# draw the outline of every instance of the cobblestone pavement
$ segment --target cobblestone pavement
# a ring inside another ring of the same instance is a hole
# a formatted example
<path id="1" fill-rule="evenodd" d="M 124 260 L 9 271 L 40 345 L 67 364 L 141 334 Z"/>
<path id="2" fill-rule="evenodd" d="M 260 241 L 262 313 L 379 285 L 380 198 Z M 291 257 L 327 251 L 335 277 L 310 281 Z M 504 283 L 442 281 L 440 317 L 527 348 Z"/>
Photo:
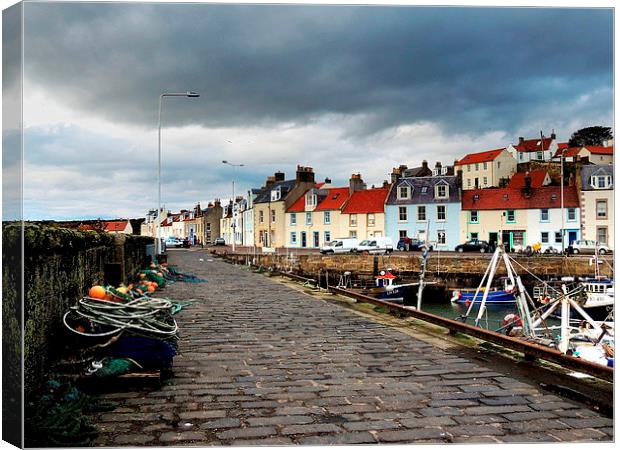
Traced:
<path id="1" fill-rule="evenodd" d="M 199 251 L 171 252 L 170 262 L 209 281 L 205 284 L 177 283 L 165 289 L 165 295 L 177 299 L 196 299 L 196 303 L 177 316 L 181 331 L 180 354 L 174 359 L 174 378 L 159 390 L 107 394 L 106 399 L 118 402 L 117 410 L 94 417 L 101 434 L 94 445 L 118 446 L 123 445 L 246 445 L 412 443 L 606 441 L 613 440 L 613 421 L 579 404 L 541 392 L 539 388 L 493 370 L 487 363 L 469 360 L 450 350 L 442 349 L 365 318 L 339 306 L 309 296 L 246 269 L 232 266 Z"/>

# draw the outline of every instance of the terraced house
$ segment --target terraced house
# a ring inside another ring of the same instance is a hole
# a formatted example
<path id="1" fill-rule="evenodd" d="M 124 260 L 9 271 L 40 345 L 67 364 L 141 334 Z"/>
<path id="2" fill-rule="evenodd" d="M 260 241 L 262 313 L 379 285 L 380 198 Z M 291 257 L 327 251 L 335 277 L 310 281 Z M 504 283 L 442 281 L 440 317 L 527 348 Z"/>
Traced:
<path id="1" fill-rule="evenodd" d="M 581 168 L 581 173 L 578 180 L 580 184 L 581 224 L 583 239 L 594 240 L 607 245 L 613 250 L 614 246 L 614 176 L 613 165 L 586 165 Z"/>
<path id="2" fill-rule="evenodd" d="M 349 187 L 332 187 L 330 180 L 326 179 L 326 183 L 321 183 L 310 189 L 287 210 L 286 217 L 286 227 L 288 238 L 287 246 L 295 248 L 319 247 L 335 238 L 340 237 L 340 216 L 342 207 L 349 197 Z"/>
<path id="3" fill-rule="evenodd" d="M 253 204 L 254 214 L 254 240 L 256 247 L 284 247 L 287 243 L 285 214 L 287 209 L 310 188 L 315 185 L 314 172 L 311 167 L 297 166 L 296 176 L 295 180 L 285 180 L 285 174 L 277 171 L 273 176 L 267 177 L 265 185 L 256 196 Z"/>
<path id="4" fill-rule="evenodd" d="M 459 184 L 459 179 L 455 176 L 438 175 L 442 172 L 440 167 L 436 175 L 428 177 L 405 177 L 397 179 L 392 185 L 385 206 L 385 226 L 387 235 L 396 243 L 402 238 L 407 237 L 431 242 L 436 249 L 451 250 L 460 243 L 460 220 L 461 204 Z"/>
<path id="5" fill-rule="evenodd" d="M 507 147 L 507 151 L 515 158 L 518 163 L 524 163 L 532 161 L 551 161 L 554 157 L 559 147 L 557 142 L 555 133 L 551 133 L 550 137 L 541 136 L 540 138 L 526 139 L 520 136 L 518 144 L 511 144 Z"/>
<path id="6" fill-rule="evenodd" d="M 516 250 L 540 242 L 544 248 L 553 247 L 559 251 L 568 246 L 571 242 L 580 238 L 580 217 L 579 202 L 575 185 L 564 187 L 564 209 L 561 208 L 561 191 L 559 186 L 544 186 L 533 188 L 526 177 L 525 185 L 521 188 L 513 187 L 462 191 L 461 240 L 476 239 L 486 240 L 494 246 L 501 242 L 510 249 Z"/>
<path id="7" fill-rule="evenodd" d="M 499 187 L 506 183 L 517 170 L 517 161 L 506 149 L 502 148 L 493 150 L 468 154 L 460 160 L 455 163 L 455 173 L 461 173 L 463 190 L 493 187 Z"/>
<path id="8" fill-rule="evenodd" d="M 389 186 L 386 181 L 383 187 L 367 189 L 355 190 L 350 194 L 349 198 L 343 207 L 340 217 L 340 237 L 351 237 L 360 240 L 368 239 L 372 237 L 385 236 L 385 201 L 389 190 Z"/>

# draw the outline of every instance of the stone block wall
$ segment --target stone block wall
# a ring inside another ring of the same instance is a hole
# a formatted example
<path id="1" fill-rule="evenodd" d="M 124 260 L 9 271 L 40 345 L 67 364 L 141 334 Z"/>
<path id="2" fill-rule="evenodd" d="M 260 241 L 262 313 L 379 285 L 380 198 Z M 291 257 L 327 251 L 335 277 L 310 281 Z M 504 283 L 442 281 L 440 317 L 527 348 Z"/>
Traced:
<path id="1" fill-rule="evenodd" d="M 152 238 L 127 235 L 116 235 L 94 232 L 80 232 L 75 230 L 26 224 L 23 229 L 24 255 L 24 346 L 23 350 L 26 394 L 37 387 L 50 367 L 61 346 L 59 340 L 65 333 L 62 317 L 69 307 L 75 305 L 78 299 L 86 294 L 90 286 L 104 282 L 104 264 L 119 262 L 124 280 L 143 266 L 146 246 L 153 243 Z M 3 298 L 8 301 L 2 312 L 11 318 L 16 316 L 9 308 L 19 308 L 19 293 L 15 289 L 15 282 L 20 280 L 21 262 L 15 257 L 20 251 L 8 251 L 20 246 L 20 223 L 3 226 L 3 238 L 5 249 L 3 253 L 3 278 L 12 282 L 7 284 L 3 283 Z M 4 338 L 19 342 L 18 321 L 4 331 Z M 6 325 L 12 325 L 4 320 Z"/>

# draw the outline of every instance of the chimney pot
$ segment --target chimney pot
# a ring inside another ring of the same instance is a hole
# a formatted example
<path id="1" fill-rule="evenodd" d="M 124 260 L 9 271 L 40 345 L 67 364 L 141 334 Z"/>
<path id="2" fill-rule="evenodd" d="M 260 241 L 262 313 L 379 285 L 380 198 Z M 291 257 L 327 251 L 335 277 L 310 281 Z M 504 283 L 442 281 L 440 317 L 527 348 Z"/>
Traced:
<path id="1" fill-rule="evenodd" d="M 426 169 L 428 168 L 428 164 L 427 160 L 423 160 L 422 162 L 422 166 L 425 170 Z"/>
<path id="2" fill-rule="evenodd" d="M 524 137 L 519 137 L 519 144 L 523 144 L 524 140 Z"/>

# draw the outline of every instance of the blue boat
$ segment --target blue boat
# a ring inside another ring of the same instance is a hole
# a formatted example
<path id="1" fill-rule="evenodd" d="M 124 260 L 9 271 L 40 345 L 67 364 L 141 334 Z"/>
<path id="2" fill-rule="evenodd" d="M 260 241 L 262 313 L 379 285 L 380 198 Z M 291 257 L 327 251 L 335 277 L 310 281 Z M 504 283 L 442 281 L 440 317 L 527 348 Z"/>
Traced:
<path id="1" fill-rule="evenodd" d="M 494 288 L 488 292 L 488 295 L 486 300 L 487 304 L 511 304 L 516 302 L 515 294 L 515 288 L 510 283 L 510 279 L 506 277 L 503 277 L 503 288 Z M 481 303 L 484 295 L 484 289 L 480 289 L 476 297 L 476 289 L 462 289 L 460 290 L 455 290 L 451 299 L 452 302 L 462 304 Z"/>

